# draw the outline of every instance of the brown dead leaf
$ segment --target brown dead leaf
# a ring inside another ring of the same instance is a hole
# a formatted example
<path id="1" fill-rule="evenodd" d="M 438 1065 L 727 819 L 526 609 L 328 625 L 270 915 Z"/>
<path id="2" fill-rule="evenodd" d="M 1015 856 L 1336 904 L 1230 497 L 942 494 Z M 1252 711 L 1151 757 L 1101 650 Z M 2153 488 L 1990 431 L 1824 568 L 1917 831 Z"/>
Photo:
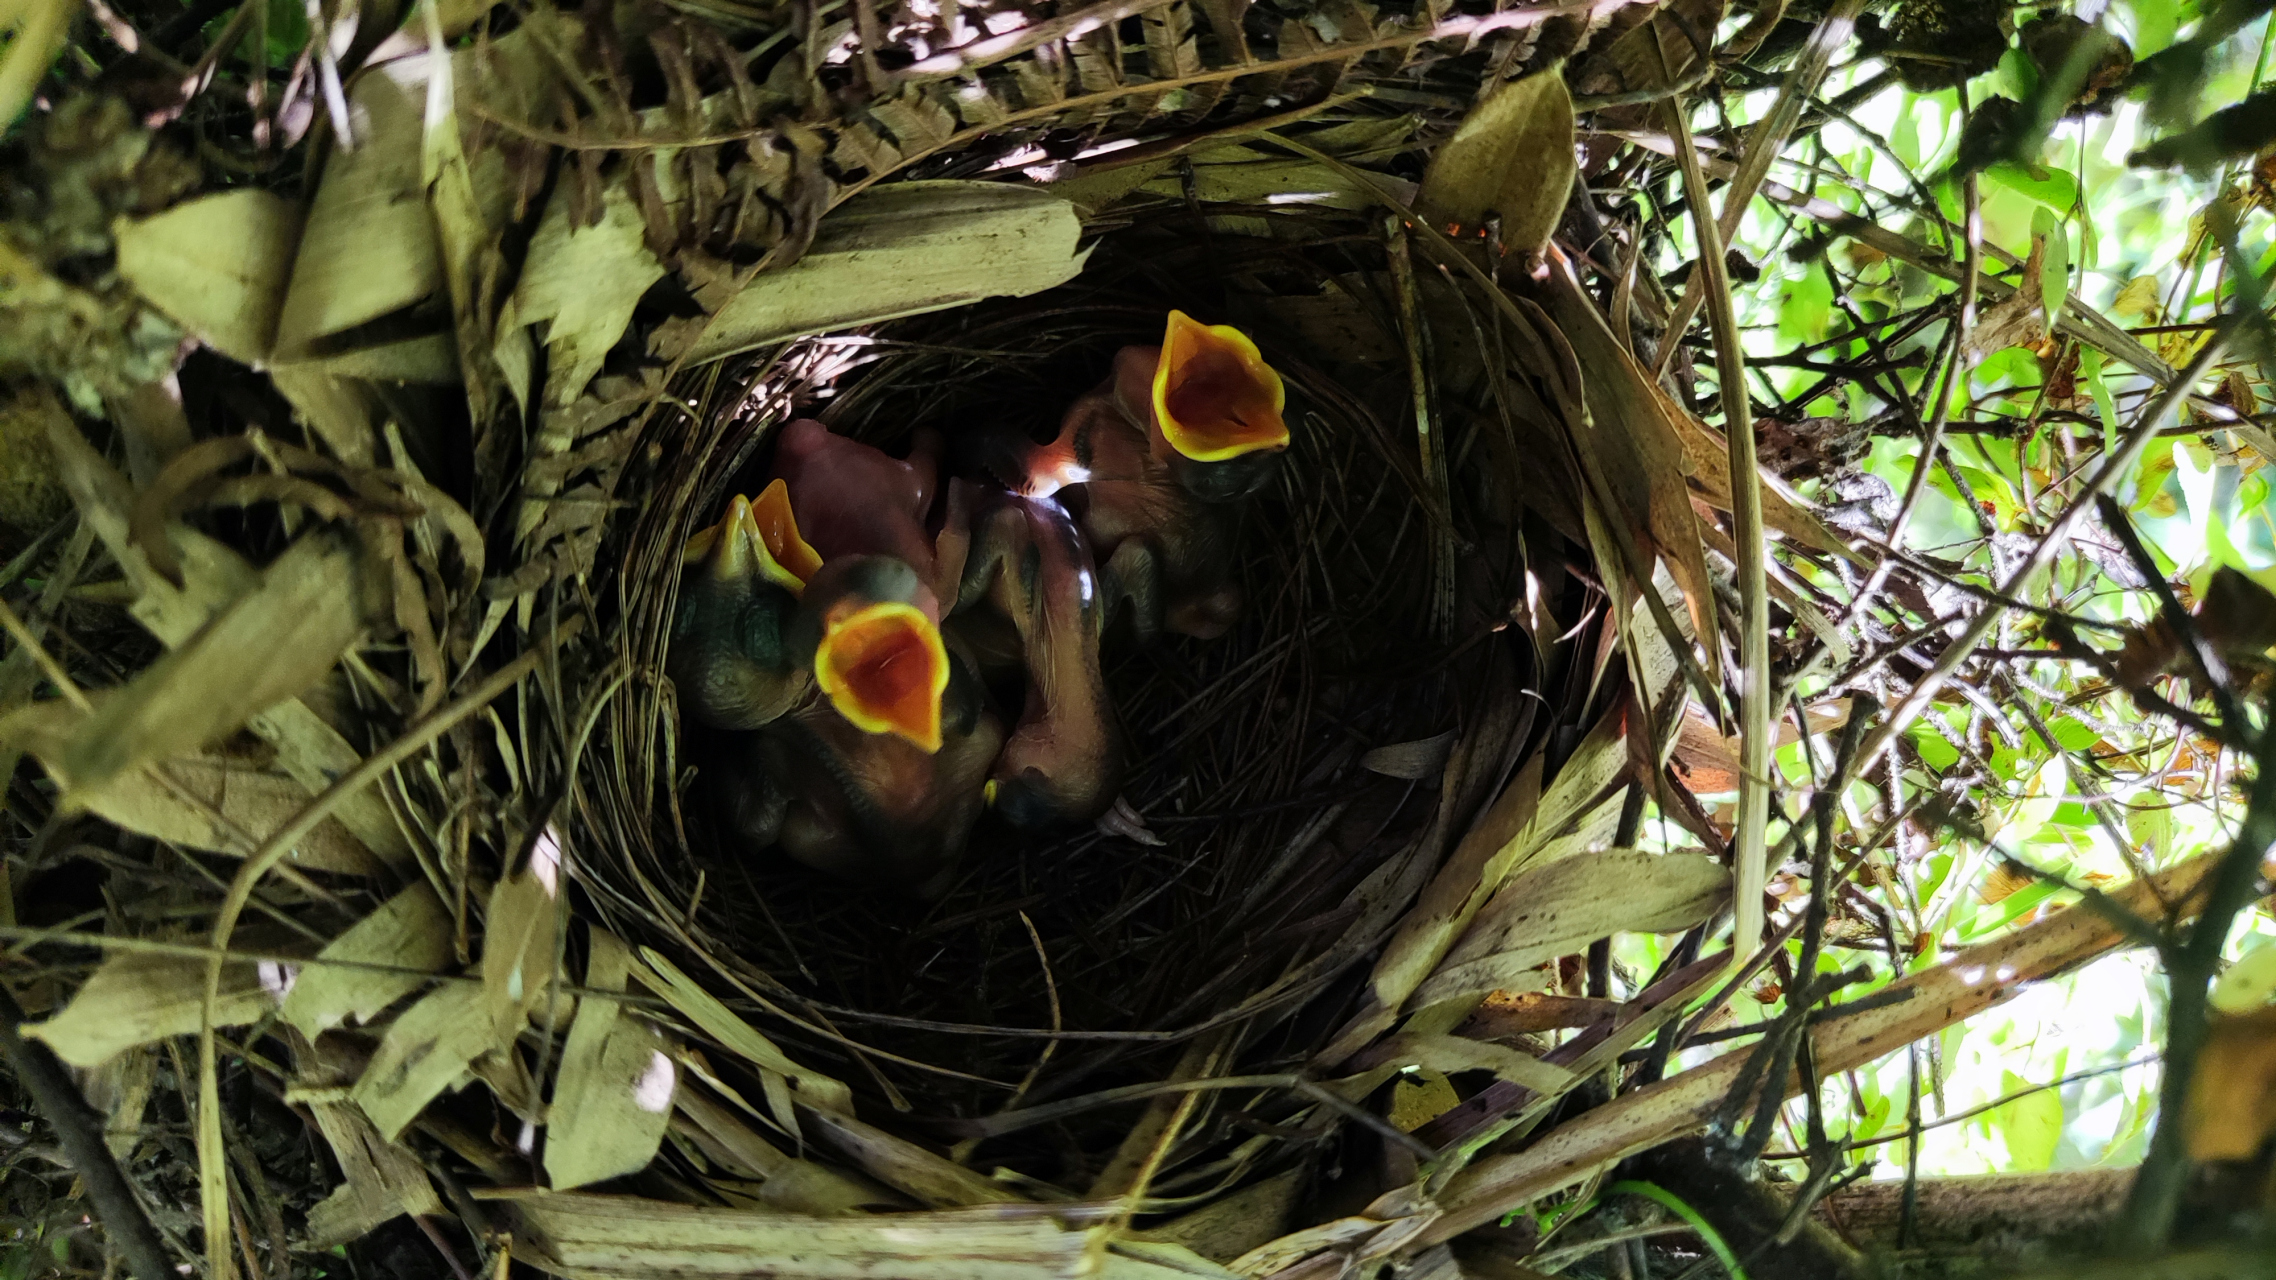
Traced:
<path id="1" fill-rule="evenodd" d="M 2036 236 L 2024 267 L 2022 281 L 2012 294 L 1984 310 L 1966 336 L 1965 349 L 1969 363 L 1979 362 L 1991 354 L 2017 346 L 2035 346 L 2047 339 L 2049 331 L 2041 279 L 2046 249 L 2045 236 Z"/>
<path id="2" fill-rule="evenodd" d="M 2191 1159 L 2202 1162 L 2249 1159 L 2276 1130 L 2276 1007 L 2237 1016 L 2215 1016 L 2195 1064 L 2184 1115 L 2184 1129 Z"/>

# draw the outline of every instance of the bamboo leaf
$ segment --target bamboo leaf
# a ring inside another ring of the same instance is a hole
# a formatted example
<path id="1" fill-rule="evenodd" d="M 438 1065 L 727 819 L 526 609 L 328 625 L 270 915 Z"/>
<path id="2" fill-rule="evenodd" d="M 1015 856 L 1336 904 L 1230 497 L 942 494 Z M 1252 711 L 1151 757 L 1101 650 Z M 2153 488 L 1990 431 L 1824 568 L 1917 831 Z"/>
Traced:
<path id="1" fill-rule="evenodd" d="M 85 521 L 119 565 L 136 595 L 129 609 L 137 621 L 170 649 L 186 645 L 212 617 L 260 582 L 260 573 L 230 548 L 180 523 L 168 523 L 161 528 L 182 575 L 179 585 L 153 570 L 149 556 L 129 539 L 135 497 L 123 478 L 91 447 L 66 414 L 54 414 L 47 435 L 59 474 Z M 296 698 L 280 702 L 253 715 L 246 726 L 278 749 L 278 765 L 312 796 L 361 763 L 361 754 L 334 728 Z M 407 840 L 384 801 L 370 791 L 342 798 L 334 815 L 366 848 L 394 868 L 409 868 L 413 859 Z"/>
<path id="2" fill-rule="evenodd" d="M 847 1113 L 816 1108 L 806 1112 L 815 1136 L 882 1183 L 906 1193 L 921 1203 L 938 1209 L 1016 1202 L 1022 1198 L 1010 1187 L 927 1150 L 910 1141 L 854 1119 Z"/>
<path id="3" fill-rule="evenodd" d="M 821 1107 L 851 1113 L 853 1096 L 845 1083 L 794 1063 L 781 1049 L 698 985 L 668 959 L 651 947 L 642 947 L 639 956 L 644 963 L 632 966 L 631 975 L 655 992 L 726 1049 L 758 1067 L 788 1079 L 797 1091 Z"/>
<path id="4" fill-rule="evenodd" d="M 558 890 L 559 852 L 550 832 L 540 837 L 529 866 L 494 886 L 486 913 L 482 965 L 483 989 L 495 1046 L 509 1046 L 526 1021 L 532 1008 L 543 1000 L 554 979 L 559 915 Z"/>
<path id="5" fill-rule="evenodd" d="M 678 1115 L 673 1130 L 690 1138 L 709 1158 L 740 1178 L 764 1180 L 755 1200 L 772 1208 L 797 1213 L 835 1214 L 867 1210 L 899 1210 L 909 1206 L 900 1196 L 859 1176 L 783 1152 L 738 1119 L 731 1109 L 710 1099 L 699 1089 L 682 1087 L 677 1096 Z"/>
<path id="6" fill-rule="evenodd" d="M 62 1011 L 42 1022 L 24 1026 L 23 1034 L 46 1042 L 66 1063 L 91 1068 L 134 1046 L 174 1036 L 194 1034 L 200 1029 L 206 960 L 192 956 L 119 953 L 108 959 L 86 980 Z M 215 1014 L 216 1025 L 241 1025 L 255 1021 L 276 1004 L 271 988 L 281 984 L 282 975 L 271 965 L 268 985 L 264 985 L 262 966 L 247 961 L 224 964 L 221 995 Z"/>
<path id="7" fill-rule="evenodd" d="M 671 1044 L 645 1021 L 626 1015 L 619 1002 L 600 998 L 583 999 L 565 1042 L 551 1105 L 544 1164 L 553 1188 L 563 1190 L 638 1171 L 651 1161 L 670 1123 L 678 1077 Z M 585 985 L 595 991 L 623 991 L 632 957 L 623 942 L 604 929 L 589 930 L 591 952 Z"/>
<path id="8" fill-rule="evenodd" d="M 441 251 L 420 171 L 423 57 L 385 63 L 354 78 L 346 93 L 359 129 L 355 147 L 335 147 L 325 162 L 296 252 L 275 335 L 274 350 L 278 360 L 305 360 L 316 354 L 319 341 L 407 309 L 441 291 L 445 284 Z"/>
<path id="9" fill-rule="evenodd" d="M 1561 216 L 1577 172 L 1573 107 L 1561 68 L 1554 66 L 1500 86 L 1474 108 L 1452 136 L 1433 152 L 1415 201 L 1416 211 L 1449 232 L 1479 228 L 1489 214 L 1500 216 L 1502 244 L 1511 251 L 1535 254 L 1545 247 Z"/>
<path id="10" fill-rule="evenodd" d="M 1023 296 L 1067 282 L 1080 270 L 1088 254 L 1077 250 L 1080 223 L 1073 206 L 1046 191 L 975 182 L 907 182 L 881 187 L 847 202 L 822 221 L 813 246 L 793 266 L 759 276 L 723 308 L 687 358 L 701 362 L 788 338 L 967 304 L 989 297 Z"/>
<path id="11" fill-rule="evenodd" d="M 422 881 L 401 892 L 324 947 L 316 958 L 382 964 L 431 973 L 441 971 L 450 960 L 452 923 L 450 912 L 431 887 Z M 415 973 L 392 973 L 318 963 L 301 968 L 281 1009 L 281 1018 L 311 1039 L 350 1020 L 365 1024 L 423 982 Z"/>
<path id="12" fill-rule="evenodd" d="M 121 222 L 115 230 L 119 273 L 147 300 L 209 346 L 242 363 L 259 368 L 270 356 L 282 310 L 288 276 L 301 233 L 302 212 L 298 204 L 257 188 L 242 188 L 188 201 L 148 218 Z"/>
<path id="13" fill-rule="evenodd" d="M 1526 970 L 1619 931 L 1674 932 L 1704 920 L 1730 893 L 1730 874 L 1717 860 L 1699 855 L 1656 855 L 1622 848 L 1575 855 L 1513 879 L 1489 901 L 1439 968 L 1415 995 L 1418 1003 L 1429 1004 L 1467 994 L 1510 988 Z"/>
<path id="14" fill-rule="evenodd" d="M 1404 1033 L 1391 1037 L 1366 1056 L 1371 1060 L 1418 1066 L 1449 1075 L 1461 1071 L 1489 1071 L 1501 1079 L 1545 1095 L 1560 1093 L 1572 1085 L 1572 1073 L 1513 1048 L 1452 1035 Z"/>
<path id="15" fill-rule="evenodd" d="M 308 1208 L 307 1221 L 310 1248 L 329 1248 L 344 1244 L 402 1214 L 435 1214 L 443 1208 L 417 1158 L 401 1147 L 384 1140 L 363 1113 L 349 1103 L 316 1100 L 307 1106 L 334 1154 L 343 1180 L 325 1199 Z"/>
<path id="16" fill-rule="evenodd" d="M 494 1038 L 483 987 L 470 983 L 447 983 L 428 993 L 392 1022 L 372 1060 L 354 1084 L 350 1095 L 387 1141 L 394 1142 L 434 1097 L 462 1082 L 474 1057 L 493 1048 Z"/>
<path id="17" fill-rule="evenodd" d="M 259 585 L 230 603 L 194 637 L 154 663 L 77 725 L 50 766 L 72 804 L 83 805 L 75 793 L 98 791 L 146 763 L 188 753 L 229 735 L 258 713 L 292 697 L 322 678 L 365 627 L 360 557 L 350 543 L 319 532 L 302 538 L 261 575 Z"/>
<path id="18" fill-rule="evenodd" d="M 555 1274 L 615 1277 L 674 1277 L 681 1280 L 777 1275 L 817 1280 L 851 1280 L 889 1276 L 899 1280 L 1058 1280 L 1096 1268 L 1110 1280 L 1156 1280 L 1197 1276 L 1229 1280 L 1230 1273 L 1186 1252 L 1180 1262 L 1113 1254 L 1094 1260 L 1092 1233 L 1065 1228 L 1042 1206 L 1021 1213 L 1000 1208 L 853 1217 L 722 1209 L 580 1193 L 538 1193 L 492 1202 L 512 1224 L 516 1256 Z"/>

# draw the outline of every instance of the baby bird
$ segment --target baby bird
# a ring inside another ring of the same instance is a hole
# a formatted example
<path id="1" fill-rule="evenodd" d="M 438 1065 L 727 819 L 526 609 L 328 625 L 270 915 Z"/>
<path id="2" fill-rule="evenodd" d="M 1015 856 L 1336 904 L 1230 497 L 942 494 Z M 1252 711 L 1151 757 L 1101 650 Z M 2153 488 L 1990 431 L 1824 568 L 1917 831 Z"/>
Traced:
<path id="1" fill-rule="evenodd" d="M 810 703 L 759 734 L 742 735 L 728 764 L 736 783 L 719 793 L 726 831 L 753 849 L 774 846 L 811 869 L 930 899 L 946 889 L 983 807 L 987 774 L 1005 739 L 1003 722 L 987 705 L 985 691 L 963 658 L 951 651 L 942 703 L 942 746 L 931 753 L 898 736 L 866 734 L 822 705 Z"/>
<path id="2" fill-rule="evenodd" d="M 1238 615 L 1241 592 L 1229 580 L 1241 512 L 1234 504 L 1263 487 L 1288 443 L 1283 382 L 1245 335 L 1231 326 L 1203 326 L 1180 311 L 1171 311 L 1162 347 L 1126 347 L 1117 353 L 1109 379 L 1069 407 L 1056 439 L 1043 445 L 1000 437 L 981 446 L 985 464 L 1006 486 L 1034 498 L 1061 494 L 1090 542 L 1111 604 L 1130 604 L 1137 637 L 1148 642 L 1162 629 L 1206 639 L 1221 635 Z"/>
<path id="3" fill-rule="evenodd" d="M 984 780 L 1004 735 L 966 661 L 952 660 L 940 633 L 941 601 L 960 585 L 968 539 L 969 487 L 954 481 L 942 495 L 937 482 L 938 441 L 924 439 L 906 462 L 802 420 L 783 428 L 771 482 L 755 504 L 736 499 L 722 525 L 691 540 L 689 556 L 708 567 L 685 586 L 671 670 L 693 715 L 714 727 L 760 730 L 731 740 L 715 791 L 726 831 L 752 848 L 776 845 L 801 863 L 847 878 L 885 875 L 895 889 L 921 888 L 947 875 L 981 809 Z M 937 496 L 946 508 L 939 532 L 927 528 Z"/>
<path id="4" fill-rule="evenodd" d="M 756 503 L 738 495 L 720 522 L 692 536 L 683 553 L 684 575 L 667 658 L 667 671 L 679 693 L 682 707 L 698 721 L 722 729 L 755 729 L 772 722 L 810 696 L 813 686 L 809 655 L 795 652 L 790 636 L 807 577 L 819 568 L 819 556 L 799 537 L 784 485 L 778 480 L 764 490 Z"/>
<path id="5" fill-rule="evenodd" d="M 919 431 L 908 459 L 895 459 L 874 447 L 833 433 L 820 422 L 801 418 L 786 425 L 778 435 L 772 473 L 786 484 L 789 503 L 800 513 L 800 528 L 824 562 L 846 555 L 880 555 L 898 559 L 914 570 L 935 601 L 929 611 L 937 624 L 940 602 L 955 598 L 969 542 L 970 487 L 952 479 L 943 494 L 939 478 L 941 441 L 936 432 Z M 936 504 L 942 509 L 936 526 L 933 519 Z"/>
<path id="6" fill-rule="evenodd" d="M 1023 713 L 997 759 L 988 782 L 988 800 L 1014 825 L 1028 828 L 1094 819 L 1106 810 L 1120 785 L 1122 749 L 1099 663 L 1104 608 L 1090 553 L 1072 519 L 1053 501 L 1002 493 L 979 515 L 958 602 L 960 612 L 985 603 L 1008 618 L 1021 644 L 1028 681 Z"/>

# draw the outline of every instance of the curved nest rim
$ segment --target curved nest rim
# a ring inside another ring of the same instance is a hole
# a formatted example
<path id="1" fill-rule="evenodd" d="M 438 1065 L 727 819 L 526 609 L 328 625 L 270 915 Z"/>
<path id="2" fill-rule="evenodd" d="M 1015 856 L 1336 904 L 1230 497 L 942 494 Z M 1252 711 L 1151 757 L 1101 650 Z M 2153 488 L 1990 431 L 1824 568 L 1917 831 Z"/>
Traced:
<path id="1" fill-rule="evenodd" d="M 1423 835 L 1437 788 L 1362 767 L 1369 748 L 1441 738 L 1461 721 L 1461 651 L 1430 637 L 1433 537 L 1413 442 L 1398 429 L 1404 367 L 1355 392 L 1304 355 L 1302 335 L 1272 317 L 1283 290 L 1180 269 L 1225 247 L 1206 237 L 1177 254 L 1118 249 L 1146 237 L 1128 228 L 1108 237 L 1078 282 L 1031 298 L 986 303 L 852 333 L 804 338 L 716 378 L 699 421 L 678 415 L 657 481 L 624 542 L 616 584 L 627 651 L 657 669 L 683 540 L 752 477 L 772 429 L 799 411 L 890 450 L 913 430 L 994 415 L 1047 432 L 1064 403 L 1095 385 L 1119 345 L 1156 340 L 1168 306 L 1245 325 L 1287 380 L 1295 442 L 1275 484 L 1251 503 L 1239 573 L 1249 604 L 1231 634 L 1207 644 L 1178 638 L 1109 654 L 1108 680 L 1133 749 L 1124 794 L 1166 841 L 1158 850 L 1090 829 L 1026 836 L 986 817 L 949 892 L 926 905 L 880 897 L 787 864 L 722 856 L 687 788 L 704 763 L 680 754 L 667 685 L 636 679 L 605 713 L 613 751 L 594 753 L 594 831 L 583 877 L 603 923 L 762 1004 L 798 1006 L 784 1042 L 952 1134 L 962 1119 L 1169 1074 L 1180 1046 L 1229 1021 L 1249 1023 L 1244 1069 L 1294 1070 L 1331 1030 L 1347 989 L 1316 999 L 1365 952 L 1341 945 L 1352 892 Z M 1097 1116 L 990 1159 L 1068 1180 L 1104 1159 L 1128 1127 Z M 1334 271 L 1273 245 L 1268 260 L 1279 280 L 1317 289 Z"/>

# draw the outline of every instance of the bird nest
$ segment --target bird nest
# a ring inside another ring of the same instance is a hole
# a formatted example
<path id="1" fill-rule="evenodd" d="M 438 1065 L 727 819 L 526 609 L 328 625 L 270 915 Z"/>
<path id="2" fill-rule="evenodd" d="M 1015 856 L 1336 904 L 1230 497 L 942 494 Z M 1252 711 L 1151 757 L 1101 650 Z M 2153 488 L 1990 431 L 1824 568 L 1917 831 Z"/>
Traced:
<path id="1" fill-rule="evenodd" d="M 652 663 L 667 645 L 681 545 L 737 492 L 755 492 L 773 433 L 792 416 L 817 416 L 839 432 L 899 455 L 924 428 L 952 440 L 983 426 L 1049 436 L 1064 406 L 1097 385 L 1120 346 L 1158 342 L 1168 308 L 1242 324 L 1286 380 L 1292 445 L 1267 489 L 1248 501 L 1234 572 L 1246 605 L 1225 636 L 1139 643 L 1122 628 L 1107 636 L 1105 678 L 1128 745 L 1121 797 L 1135 816 L 1031 832 L 985 816 L 945 893 L 920 901 L 898 886 L 833 878 L 723 837 L 705 800 L 706 771 L 734 768 L 683 726 L 668 683 L 637 681 L 609 705 L 574 838 L 597 919 L 685 968 L 773 1007 L 786 1050 L 851 1082 L 864 1104 L 956 1149 L 967 1164 L 1080 1196 L 1119 1176 L 1144 1098 L 1104 1102 L 1126 1087 L 1172 1078 L 1201 1045 L 1220 1074 L 1297 1072 L 1350 1003 L 1349 969 L 1381 936 L 1385 866 L 1416 846 L 1438 809 L 1438 777 L 1455 734 L 1481 711 L 1482 673 L 1518 642 L 1478 630 L 1475 600 L 1440 599 L 1443 518 L 1418 458 L 1401 352 L 1364 301 L 1336 291 L 1337 251 L 1313 243 L 1356 219 L 1287 218 L 1278 238 L 1212 232 L 1167 202 L 1104 238 L 1079 281 L 1048 292 L 790 344 L 719 378 L 698 417 L 680 417 L 651 436 L 666 459 L 623 540 L 614 581 L 626 651 Z M 1254 1153 L 1234 1162 L 1187 1161 L 1150 1194 L 1189 1202 L 1239 1180 Z M 1465 582 L 1477 598 L 1501 598 L 1523 571 L 1505 535 Z M 1324 349 L 1290 316 L 1318 314 L 1324 299 L 1373 331 Z M 1246 1096 L 1188 1121 L 1218 1138 L 1235 1134 L 1253 1102 Z M 1465 502 L 1450 514 L 1466 529 L 1500 519 Z M 1464 645 L 1452 642 L 1454 608 L 1465 609 Z"/>
<path id="2" fill-rule="evenodd" d="M 146 1150 L 175 1252 L 315 1248 L 448 1206 L 476 1247 L 577 1277 L 828 1273 L 839 1263 L 910 1275 L 937 1256 L 974 1260 L 955 1275 L 1056 1275 L 1103 1251 L 1149 1275 L 1271 1273 L 1319 1255 L 1414 1253 L 1421 1195 L 1630 1047 L 1696 992 L 1697 971 L 1644 988 L 1619 1035 L 1606 1022 L 1558 1047 L 1464 1019 L 1488 992 L 1557 980 L 1555 962 L 1626 925 L 1603 888 L 1631 890 L 1652 929 L 1694 926 L 1720 903 L 1727 877 L 1709 858 L 1573 857 L 1607 841 L 1629 767 L 1616 656 L 1660 651 L 1609 639 L 1587 548 L 1624 539 L 1647 574 L 1664 524 L 1692 519 L 1672 457 L 1698 442 L 1583 406 L 1580 373 L 1649 405 L 1648 378 L 1562 267 L 1448 244 L 1408 212 L 1418 120 L 1327 107 L 1251 146 L 1205 135 L 1075 168 L 1041 192 L 1012 183 L 889 183 L 842 202 L 791 264 L 673 243 L 616 180 L 597 207 L 560 184 L 499 332 L 378 338 L 339 373 L 255 388 L 212 355 L 183 371 L 184 404 L 210 437 L 167 458 L 127 419 L 110 431 L 29 397 L 85 528 L 31 548 L 60 602 L 92 554 L 116 561 L 139 622 L 175 651 L 99 701 L 44 700 L 10 723 L 64 793 L 25 870 L 106 869 L 142 903 L 105 939 L 36 919 L 35 1034 L 96 1077 L 105 1108 L 186 1125 L 197 1141 Z M 1107 637 L 1105 681 L 1130 749 L 1113 821 L 1026 832 L 986 815 L 942 894 L 833 879 L 725 840 L 704 799 L 724 763 L 682 717 L 665 663 L 685 545 L 764 472 L 775 432 L 798 415 L 897 454 L 921 431 L 1048 430 L 1128 344 L 1157 342 L 1170 309 L 1244 329 L 1285 379 L 1292 446 L 1246 512 L 1231 571 L 1246 606 L 1218 639 Z M 928 300 L 922 278 L 868 310 L 831 292 L 881 261 L 922 276 L 924 255 L 860 241 L 862 224 L 1035 226 L 1039 207 L 1067 232 L 1042 271 Z M 281 1192 L 230 1190 L 230 1167 L 280 1104 L 316 1132 Z M 215 351 L 270 349 L 234 319 L 156 275 L 134 287 L 169 297 Z M 203 206 L 258 229 L 298 216 L 249 189 Z M 532 331 L 550 345 L 526 385 L 481 365 Z M 618 264 L 587 296 L 568 245 L 598 243 Z M 212 226 L 172 210 L 137 233 L 196 244 Z M 1270 1243 L 1284 1228 L 1362 1219 L 1368 1230 Z M 1517 1201 L 1489 1184 L 1463 1210 L 1489 1221 Z M 1583 529 L 1581 476 L 1615 518 Z M 687 256 L 664 286 L 659 246 Z M 1075 207 L 1091 246 L 1075 272 Z"/>

